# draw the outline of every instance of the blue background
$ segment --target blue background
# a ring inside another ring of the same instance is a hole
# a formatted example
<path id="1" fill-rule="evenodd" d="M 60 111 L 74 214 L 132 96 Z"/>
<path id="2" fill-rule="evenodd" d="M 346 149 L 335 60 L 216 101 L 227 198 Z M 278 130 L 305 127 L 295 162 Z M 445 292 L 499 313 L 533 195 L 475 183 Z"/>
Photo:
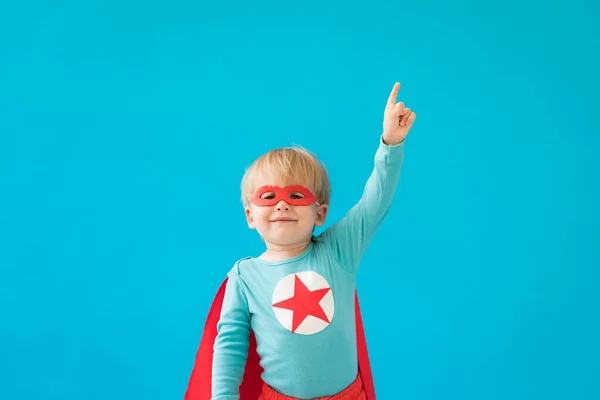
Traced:
<path id="1" fill-rule="evenodd" d="M 236 259 L 262 252 L 262 242 L 245 224 L 238 188 L 243 171 L 262 151 L 298 143 L 315 152 L 328 166 L 334 189 L 328 226 L 343 216 L 359 197 L 371 168 L 381 129 L 384 104 L 395 80 L 402 82 L 400 97 L 419 115 L 407 141 L 405 166 L 395 205 L 364 260 L 358 282 L 378 395 L 383 399 L 600 399 L 599 251 L 598 120 L 598 5 L 591 1 L 512 1 L 324 2 L 152 2 L 116 1 L 3 2 L 0 17 L 0 398 L 4 400 L 39 399 L 182 399 L 213 293 Z"/>

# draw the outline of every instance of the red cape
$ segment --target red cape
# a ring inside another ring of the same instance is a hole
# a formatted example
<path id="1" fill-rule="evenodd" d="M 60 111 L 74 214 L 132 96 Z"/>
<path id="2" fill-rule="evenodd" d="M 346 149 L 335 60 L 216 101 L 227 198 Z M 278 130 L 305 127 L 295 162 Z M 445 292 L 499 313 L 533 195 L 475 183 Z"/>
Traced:
<path id="1" fill-rule="evenodd" d="M 227 279 L 225 279 L 217 293 L 207 316 L 205 327 L 185 395 L 183 400 L 211 400 L 211 388 L 213 347 L 217 333 L 217 325 L 220 315 Z M 246 365 L 242 383 L 240 387 L 240 400 L 257 400 L 260 396 L 263 384 L 261 376 L 263 370 L 260 364 L 260 358 L 256 351 L 256 343 L 254 335 L 251 333 Z M 363 325 L 359 307 L 358 296 L 355 291 L 355 306 L 356 322 L 358 369 L 363 382 L 367 400 L 375 400 L 375 392 Z"/>

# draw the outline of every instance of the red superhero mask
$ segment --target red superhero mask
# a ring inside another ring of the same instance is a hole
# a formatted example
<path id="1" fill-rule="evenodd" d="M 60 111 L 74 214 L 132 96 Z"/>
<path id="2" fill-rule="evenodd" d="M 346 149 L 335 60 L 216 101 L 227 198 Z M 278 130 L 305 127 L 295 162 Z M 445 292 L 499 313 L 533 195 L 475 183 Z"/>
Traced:
<path id="1" fill-rule="evenodd" d="M 300 185 L 295 185 L 287 186 L 282 188 L 277 186 L 267 185 L 258 188 L 255 193 L 252 199 L 252 203 L 258 206 L 274 206 L 282 200 L 291 205 L 298 206 L 305 206 L 315 203 L 319 205 L 316 198 L 308 188 Z"/>

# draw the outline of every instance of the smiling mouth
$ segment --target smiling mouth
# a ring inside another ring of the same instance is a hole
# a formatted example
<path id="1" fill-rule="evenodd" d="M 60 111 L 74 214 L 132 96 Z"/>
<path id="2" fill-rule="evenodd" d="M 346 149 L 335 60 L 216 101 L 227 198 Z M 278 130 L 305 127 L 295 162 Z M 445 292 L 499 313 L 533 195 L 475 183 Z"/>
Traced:
<path id="1" fill-rule="evenodd" d="M 273 222 L 295 222 L 295 220 L 294 219 L 286 218 L 277 218 L 273 220 L 270 221 Z"/>

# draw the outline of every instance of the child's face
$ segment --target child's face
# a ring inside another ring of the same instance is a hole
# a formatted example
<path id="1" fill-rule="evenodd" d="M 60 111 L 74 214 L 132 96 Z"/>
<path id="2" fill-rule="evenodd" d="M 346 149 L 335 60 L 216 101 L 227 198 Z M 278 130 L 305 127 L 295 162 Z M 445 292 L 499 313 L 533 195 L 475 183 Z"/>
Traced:
<path id="1" fill-rule="evenodd" d="M 327 210 L 327 206 L 318 204 L 309 189 L 299 185 L 269 184 L 258 186 L 250 206 L 246 208 L 246 216 L 250 229 L 256 229 L 266 243 L 278 245 L 295 245 L 311 239 L 314 227 L 323 225 Z"/>

